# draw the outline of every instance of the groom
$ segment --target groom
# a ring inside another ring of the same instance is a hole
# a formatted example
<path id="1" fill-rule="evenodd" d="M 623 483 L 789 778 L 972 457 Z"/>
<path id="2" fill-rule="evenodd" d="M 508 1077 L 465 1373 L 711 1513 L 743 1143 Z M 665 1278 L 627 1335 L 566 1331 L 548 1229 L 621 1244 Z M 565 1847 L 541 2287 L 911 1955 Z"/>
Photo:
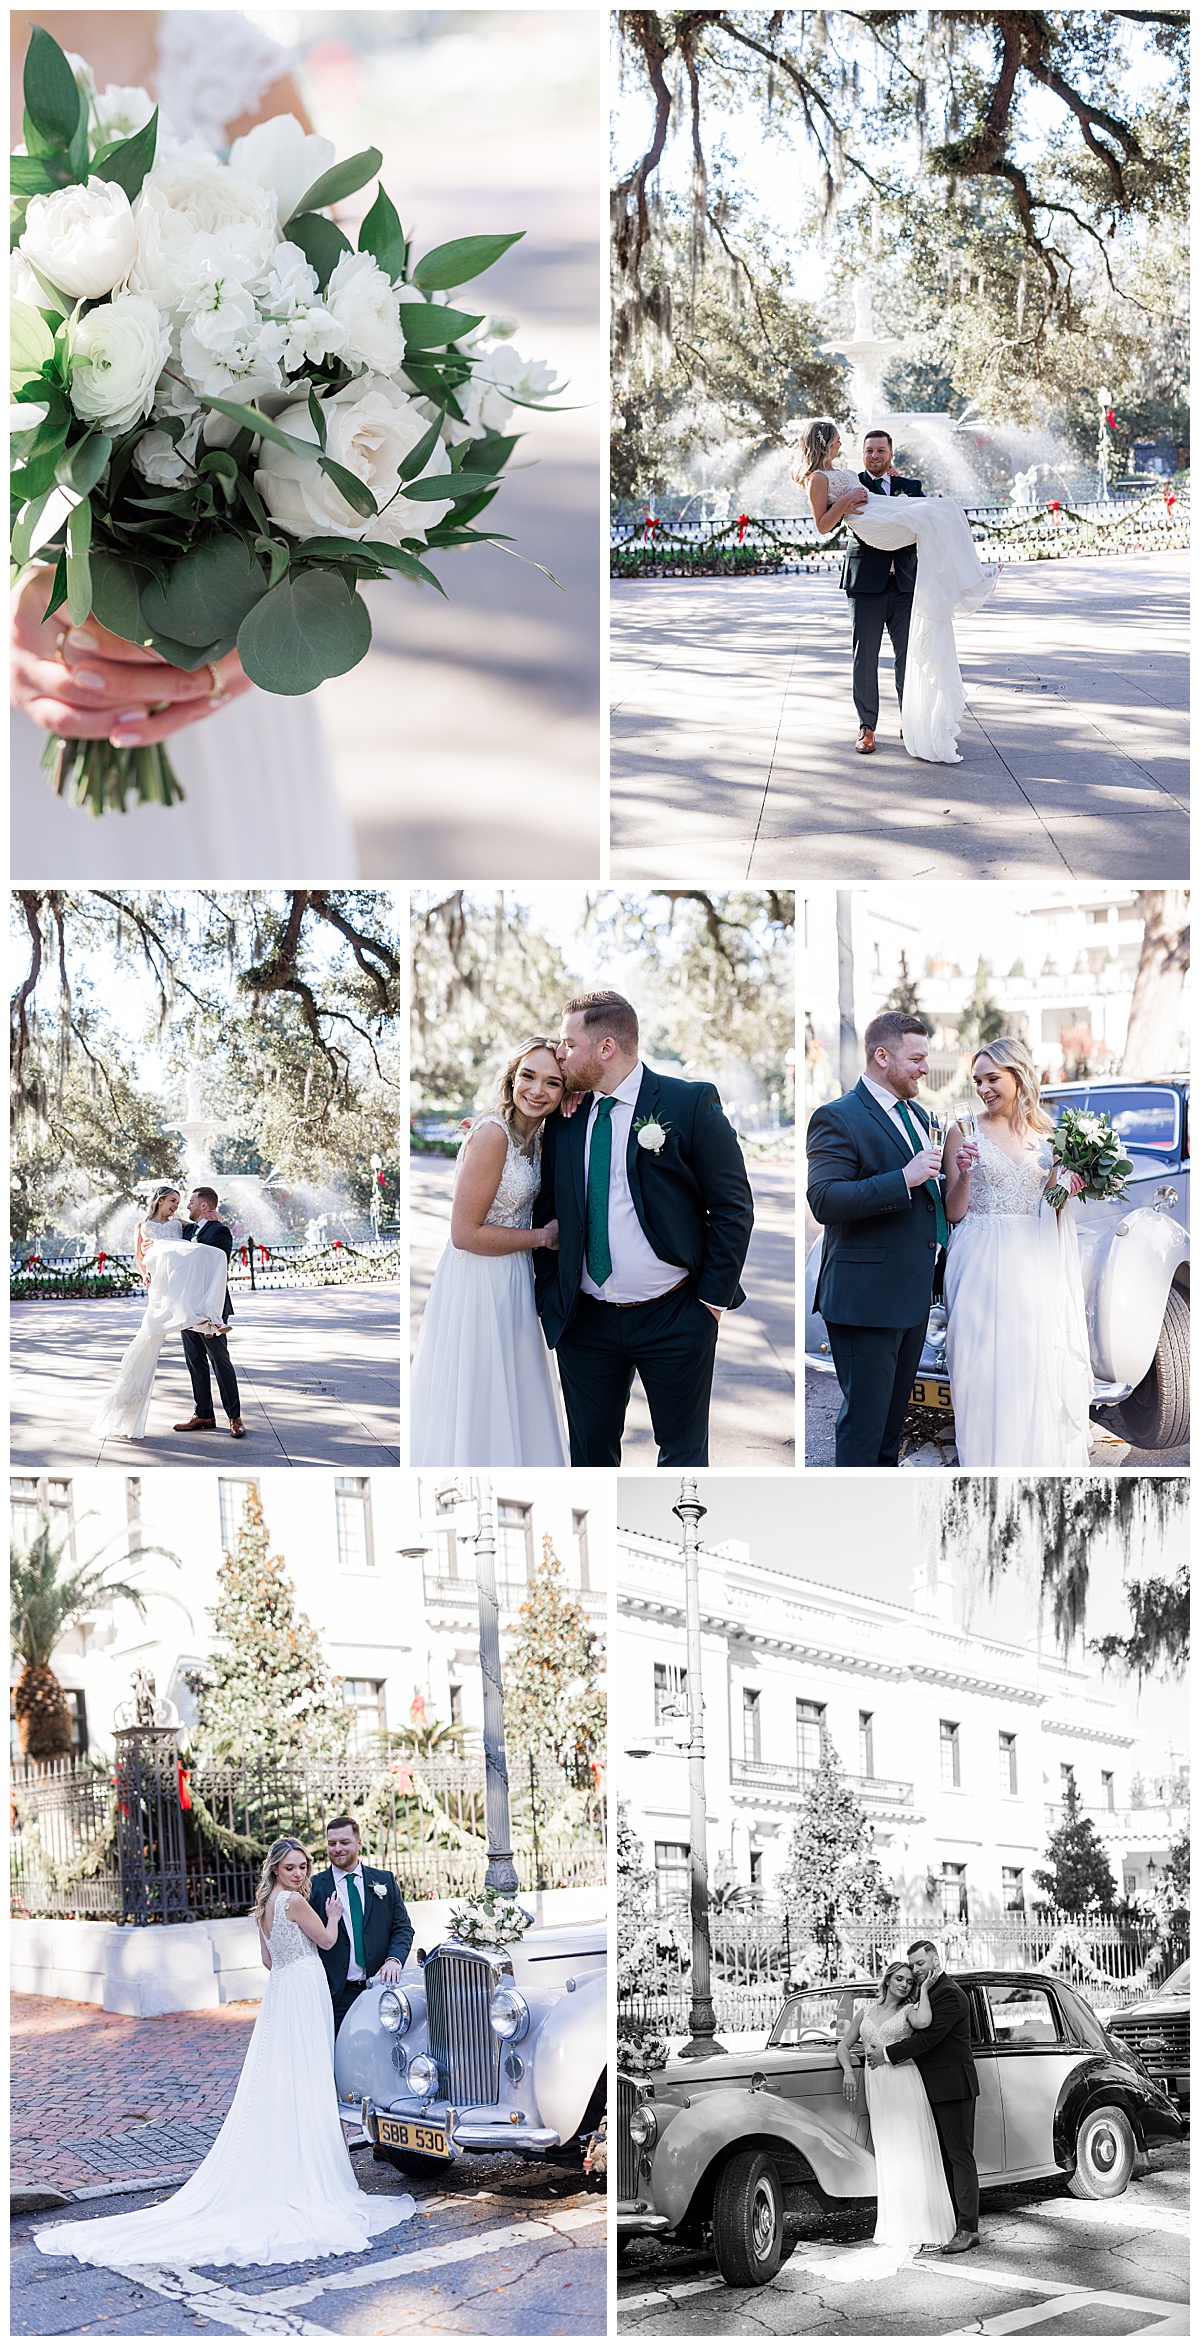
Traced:
<path id="1" fill-rule="evenodd" d="M 566 1005 L 557 1055 L 577 1112 L 550 1118 L 544 1128 L 541 1187 L 532 1213 L 535 1228 L 558 1221 L 558 1250 L 538 1249 L 533 1256 L 537 1303 L 547 1341 L 557 1354 L 570 1434 L 571 1464 L 619 1466 L 626 1411 L 636 1370 L 646 1392 L 661 1466 L 708 1465 L 708 1412 L 721 1313 L 745 1302 L 740 1277 L 753 1229 L 753 1200 L 738 1142 L 713 1085 L 655 1074 L 640 1060 L 637 1012 L 619 993 L 601 990 L 580 995 Z"/>
<path id="2" fill-rule="evenodd" d="M 953 2256 L 978 2246 L 979 2183 L 973 2145 L 978 2079 L 971 2051 L 969 2002 L 965 1993 L 942 1969 L 936 1943 L 926 1940 L 910 1944 L 905 1953 L 917 1978 L 928 1985 L 932 2020 L 929 2028 L 866 2054 L 869 2065 L 915 2060 L 931 2106 L 957 2221 L 957 2231 L 940 2253 Z"/>
<path id="3" fill-rule="evenodd" d="M 925 1111 L 916 1105 L 916 1093 L 929 1065 L 928 1036 L 920 1017 L 896 1010 L 883 1012 L 865 1029 L 866 1072 L 852 1092 L 815 1110 L 807 1134 L 808 1205 L 825 1232 L 816 1295 L 843 1398 L 836 1425 L 835 1461 L 838 1466 L 897 1466 L 904 1418 L 925 1338 L 939 1248 L 946 1244 L 947 1226 L 940 1178 L 941 1152 L 929 1144 Z"/>
<path id="4" fill-rule="evenodd" d="M 215 1430 L 210 1370 L 215 1371 L 222 1404 L 229 1419 L 230 1435 L 236 1439 L 244 1438 L 246 1430 L 240 1414 L 240 1398 L 235 1371 L 229 1356 L 227 1335 L 207 1336 L 194 1329 L 183 1329 L 181 1339 L 193 1390 L 194 1415 L 173 1429 L 178 1433 Z M 189 1221 L 184 1225 L 184 1240 L 219 1247 L 229 1260 L 232 1250 L 232 1232 L 218 1218 L 218 1195 L 212 1188 L 200 1186 L 193 1190 L 188 1202 Z M 227 1324 L 234 1314 L 227 1284 L 222 1319 Z"/>
<path id="5" fill-rule="evenodd" d="M 912 545 L 890 552 L 866 545 L 850 532 L 839 582 L 853 605 L 853 693 L 859 728 L 855 746 L 860 754 L 873 754 L 879 713 L 879 655 L 885 626 L 893 647 L 896 693 L 902 708 L 908 641 L 917 570 L 917 549 Z M 923 497 L 922 482 L 895 472 L 891 434 L 880 429 L 867 433 L 863 445 L 864 467 L 858 478 L 872 495 Z"/>
<path id="6" fill-rule="evenodd" d="M 398 1981 L 415 1933 L 396 1880 L 390 1872 L 363 1865 L 358 1822 L 343 1815 L 331 1820 L 325 1836 L 331 1866 L 312 1878 L 309 1902 L 324 1922 L 328 1898 L 336 1896 L 342 1912 L 338 1936 L 331 1950 L 318 1949 L 326 1974 L 333 2005 L 335 2032 L 374 1976 L 390 1984 Z"/>

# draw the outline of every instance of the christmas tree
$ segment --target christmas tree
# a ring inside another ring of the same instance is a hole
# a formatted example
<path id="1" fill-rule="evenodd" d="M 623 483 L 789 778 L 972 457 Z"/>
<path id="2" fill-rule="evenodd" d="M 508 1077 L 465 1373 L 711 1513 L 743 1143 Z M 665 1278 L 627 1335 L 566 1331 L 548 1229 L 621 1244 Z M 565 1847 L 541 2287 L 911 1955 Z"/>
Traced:
<path id="1" fill-rule="evenodd" d="M 627 1804 L 618 1799 L 616 1813 L 618 2065 L 629 2074 L 642 2074 L 662 2066 L 667 2054 L 667 2036 L 682 2033 L 682 2011 L 671 2010 L 667 1998 L 679 1998 L 691 1959 L 686 1926 L 657 1911 L 654 1875 L 645 1863 L 641 1842 L 630 1825 Z"/>
<path id="2" fill-rule="evenodd" d="M 824 1737 L 819 1765 L 794 1828 L 783 1886 L 784 1901 L 799 1933 L 818 1939 L 824 1951 L 826 1972 L 834 1977 L 839 1967 L 839 1933 L 846 1922 L 883 1920 L 897 1905 L 872 1854 L 873 1835 L 864 1813 L 841 1774 L 837 1753 L 828 1737 Z"/>
<path id="3" fill-rule="evenodd" d="M 507 1739 L 524 1752 L 553 1751 L 560 1764 L 585 1760 L 604 1743 L 605 1704 L 600 1685 L 601 1648 L 580 1607 L 567 1588 L 562 1567 L 548 1535 L 543 1541 L 543 1558 L 520 1611 L 518 1637 L 504 1668 L 504 1702 Z"/>
<path id="4" fill-rule="evenodd" d="M 339 1682 L 327 1670 L 316 1630 L 296 1605 L 294 1585 L 286 1573 L 282 1556 L 269 1554 L 269 1537 L 257 1486 L 250 1486 L 234 1550 L 226 1553 L 218 1575 L 219 1603 L 209 1610 L 218 1646 L 206 1670 L 188 1676 L 199 1702 L 195 1741 L 208 1759 L 259 1757 L 329 1759 L 344 1754 L 352 1717 L 342 1704 Z"/>
<path id="5" fill-rule="evenodd" d="M 1064 1799 L 1064 1821 L 1050 1838 L 1047 1849 L 1048 1867 L 1034 1871 L 1033 1880 L 1047 1895 L 1045 1903 L 1064 1914 L 1079 1915 L 1096 1908 L 1111 1910 L 1117 1893 L 1109 1859 L 1094 1824 L 1080 1813 L 1080 1801 L 1073 1774 L 1068 1775 Z"/>
<path id="6" fill-rule="evenodd" d="M 883 1006 L 884 1010 L 899 1010 L 924 1018 L 925 1014 L 918 995 L 918 982 L 910 973 L 905 949 L 901 948 L 899 960 L 899 975 Z"/>

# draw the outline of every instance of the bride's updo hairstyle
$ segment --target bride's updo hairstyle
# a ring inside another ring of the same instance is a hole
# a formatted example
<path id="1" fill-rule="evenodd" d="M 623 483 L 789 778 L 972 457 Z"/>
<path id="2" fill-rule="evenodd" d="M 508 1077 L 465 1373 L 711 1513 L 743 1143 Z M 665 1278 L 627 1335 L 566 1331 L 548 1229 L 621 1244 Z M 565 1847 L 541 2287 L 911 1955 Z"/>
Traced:
<path id="1" fill-rule="evenodd" d="M 277 1869 L 290 1852 L 298 1854 L 305 1859 L 306 1873 L 303 1889 L 306 1894 L 312 1879 L 312 1861 L 309 1853 L 300 1841 L 285 1835 L 273 1842 L 267 1852 L 254 1900 L 254 1918 L 261 1931 L 263 1927 L 267 1904 L 277 1885 Z"/>
<path id="2" fill-rule="evenodd" d="M 919 1999 L 920 1987 L 915 1978 L 911 1962 L 907 1959 L 900 1959 L 888 1965 L 881 1979 L 877 2001 L 881 2004 L 886 2001 L 890 1983 L 895 1975 L 902 1970 L 908 1972 L 913 1980 L 912 1990 L 906 2002 L 914 2003 Z"/>
<path id="3" fill-rule="evenodd" d="M 533 1051 L 542 1050 L 549 1052 L 557 1061 L 557 1042 L 541 1035 L 526 1040 L 504 1067 L 498 1083 L 494 1112 L 500 1116 L 507 1127 L 512 1130 L 515 1111 L 514 1079 L 525 1058 Z"/>
<path id="4" fill-rule="evenodd" d="M 805 487 L 815 472 L 829 470 L 830 452 L 839 435 L 839 426 L 828 418 L 808 419 L 801 427 L 793 452 L 789 469 L 793 480 L 801 487 Z"/>
<path id="5" fill-rule="evenodd" d="M 148 1219 L 157 1222 L 167 1220 L 171 1217 L 163 1214 L 159 1211 L 166 1199 L 173 1198 L 178 1202 L 182 1194 L 176 1184 L 167 1184 L 159 1187 L 152 1195 L 148 1212 Z"/>
<path id="6" fill-rule="evenodd" d="M 1016 1086 L 1014 1117 L 1017 1128 L 1040 1134 L 1051 1133 L 1055 1128 L 1053 1121 L 1040 1102 L 1037 1068 L 1027 1044 L 1018 1037 L 1002 1037 L 983 1046 L 973 1054 L 971 1062 L 972 1079 L 978 1061 L 985 1056 L 1013 1075 Z"/>

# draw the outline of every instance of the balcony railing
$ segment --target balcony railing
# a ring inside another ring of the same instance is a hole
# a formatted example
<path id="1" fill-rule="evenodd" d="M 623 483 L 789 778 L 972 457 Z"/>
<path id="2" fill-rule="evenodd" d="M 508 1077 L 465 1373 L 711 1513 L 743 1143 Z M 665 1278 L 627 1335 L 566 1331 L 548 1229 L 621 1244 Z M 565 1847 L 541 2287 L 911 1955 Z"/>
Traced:
<path id="1" fill-rule="evenodd" d="M 731 1761 L 731 1781 L 735 1787 L 803 1798 L 816 1780 L 817 1771 L 736 1757 Z M 843 1780 L 860 1800 L 867 1804 L 911 1806 L 913 1801 L 913 1783 L 874 1776 L 846 1775 Z"/>
<path id="2" fill-rule="evenodd" d="M 428 1606 L 474 1607 L 478 1585 L 473 1575 L 439 1575 L 426 1570 L 423 1575 L 424 1600 Z M 531 1584 L 524 1580 L 497 1580 L 496 1587 L 498 1605 L 502 1613 L 517 1613 L 529 1596 Z M 607 1597 L 603 1590 L 573 1588 L 567 1591 L 590 1619 L 607 1615 Z"/>

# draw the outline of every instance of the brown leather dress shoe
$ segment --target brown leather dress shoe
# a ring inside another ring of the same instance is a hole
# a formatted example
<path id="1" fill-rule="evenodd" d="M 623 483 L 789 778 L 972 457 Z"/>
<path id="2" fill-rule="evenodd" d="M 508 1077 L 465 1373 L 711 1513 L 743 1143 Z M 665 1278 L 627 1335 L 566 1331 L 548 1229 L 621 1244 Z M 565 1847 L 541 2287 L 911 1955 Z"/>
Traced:
<path id="1" fill-rule="evenodd" d="M 869 754 L 874 752 L 876 746 L 874 729 L 862 725 L 859 730 L 855 745 L 857 751 L 861 754 Z"/>
<path id="2" fill-rule="evenodd" d="M 180 1433 L 187 1433 L 204 1430 L 216 1430 L 216 1419 L 204 1419 L 194 1415 L 188 1421 L 174 1426 L 173 1430 Z"/>
<path id="3" fill-rule="evenodd" d="M 229 1420 L 229 1429 L 231 1437 L 237 1439 L 245 1438 L 246 1430 L 241 1417 Z"/>
<path id="4" fill-rule="evenodd" d="M 960 2227 L 949 2242 L 944 2245 L 941 2252 L 944 2257 L 963 2253 L 981 2245 L 978 2231 L 968 2231 Z"/>

